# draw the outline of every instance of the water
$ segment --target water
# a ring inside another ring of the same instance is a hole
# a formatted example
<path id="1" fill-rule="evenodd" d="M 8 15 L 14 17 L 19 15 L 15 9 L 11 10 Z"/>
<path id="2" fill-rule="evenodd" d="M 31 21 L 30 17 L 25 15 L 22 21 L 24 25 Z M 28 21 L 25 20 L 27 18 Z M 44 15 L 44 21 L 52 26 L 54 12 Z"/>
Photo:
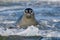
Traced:
<path id="1" fill-rule="evenodd" d="M 0 9 L 0 35 L 5 36 L 14 35 L 27 36 L 41 36 L 44 38 L 40 40 L 60 40 L 60 6 L 56 4 L 53 5 L 52 3 L 51 5 L 42 3 L 41 5 L 34 2 L 32 3 L 22 3 L 20 6 L 19 2 L 17 6 L 17 4 L 15 5 L 16 4 L 8 5 L 0 5 L 1 6 Z M 33 26 L 31 26 L 26 29 L 7 29 L 10 27 L 16 27 L 16 22 L 17 24 L 19 19 L 20 20 L 24 12 L 24 9 L 29 7 L 32 8 L 34 11 L 36 20 L 41 24 L 41 28 L 40 29 Z M 26 39 L 29 40 L 35 40 L 33 39 Z M 11 39 L 10 36 L 8 40 Z M 24 6 L 24 4 L 25 4 L 25 5 Z M 37 39 L 37 38 L 36 37 L 36 39 Z"/>

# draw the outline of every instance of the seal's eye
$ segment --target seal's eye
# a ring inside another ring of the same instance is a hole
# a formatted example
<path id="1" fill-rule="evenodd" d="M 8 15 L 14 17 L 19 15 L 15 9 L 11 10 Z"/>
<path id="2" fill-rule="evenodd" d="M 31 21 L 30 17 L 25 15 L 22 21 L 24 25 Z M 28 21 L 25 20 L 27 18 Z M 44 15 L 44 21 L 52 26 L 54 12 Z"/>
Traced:
<path id="1" fill-rule="evenodd" d="M 25 13 L 32 13 L 32 10 L 25 10 Z"/>
<path id="2" fill-rule="evenodd" d="M 29 13 L 32 13 L 32 10 L 29 10 Z"/>
<path id="3" fill-rule="evenodd" d="M 25 13 L 28 13 L 28 10 L 25 10 Z"/>
<path id="4" fill-rule="evenodd" d="M 31 14 L 33 10 L 30 8 L 26 8 L 25 11 L 25 13 L 30 13 Z"/>

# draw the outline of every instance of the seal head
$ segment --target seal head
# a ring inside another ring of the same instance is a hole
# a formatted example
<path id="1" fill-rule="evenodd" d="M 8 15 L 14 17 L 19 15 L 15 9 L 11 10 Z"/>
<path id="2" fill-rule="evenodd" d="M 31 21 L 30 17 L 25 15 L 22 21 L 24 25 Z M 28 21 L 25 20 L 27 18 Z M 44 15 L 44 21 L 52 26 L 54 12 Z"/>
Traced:
<path id="1" fill-rule="evenodd" d="M 30 17 L 34 16 L 33 10 L 31 8 L 27 8 L 26 10 L 25 8 L 25 13 L 24 13 L 26 16 L 26 18 L 32 18 Z"/>

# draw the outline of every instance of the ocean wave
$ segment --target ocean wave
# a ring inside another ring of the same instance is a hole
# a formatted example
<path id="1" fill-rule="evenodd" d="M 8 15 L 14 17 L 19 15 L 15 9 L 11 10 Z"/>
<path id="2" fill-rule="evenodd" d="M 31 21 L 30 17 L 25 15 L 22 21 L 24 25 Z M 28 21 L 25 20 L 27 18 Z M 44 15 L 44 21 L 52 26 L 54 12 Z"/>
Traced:
<path id="1" fill-rule="evenodd" d="M 4 28 L 0 28 L 0 35 L 3 36 L 8 36 L 13 35 L 26 36 L 37 36 L 50 37 L 60 37 L 59 34 L 60 36 L 60 32 L 51 30 L 41 30 L 38 28 L 32 25 L 33 26 L 30 26 L 26 29 L 8 29 L 7 27 L 5 31 Z M 57 34 L 58 34 L 58 35 L 57 36 Z"/>

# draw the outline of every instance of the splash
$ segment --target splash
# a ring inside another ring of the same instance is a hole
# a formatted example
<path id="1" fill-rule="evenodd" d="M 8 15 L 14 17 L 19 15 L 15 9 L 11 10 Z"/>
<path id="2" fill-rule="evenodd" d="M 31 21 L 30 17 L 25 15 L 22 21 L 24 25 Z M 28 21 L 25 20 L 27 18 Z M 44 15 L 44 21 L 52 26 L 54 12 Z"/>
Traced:
<path id="1" fill-rule="evenodd" d="M 3 36 L 8 36 L 13 35 L 26 36 L 37 36 L 50 37 L 60 37 L 59 34 L 60 36 L 60 32 L 51 30 L 41 30 L 38 28 L 32 25 L 33 26 L 30 26 L 26 29 L 11 29 L 5 28 L 7 29 L 3 28 L 0 28 L 0 35 Z M 58 34 L 58 35 L 57 36 L 57 34 Z"/>

